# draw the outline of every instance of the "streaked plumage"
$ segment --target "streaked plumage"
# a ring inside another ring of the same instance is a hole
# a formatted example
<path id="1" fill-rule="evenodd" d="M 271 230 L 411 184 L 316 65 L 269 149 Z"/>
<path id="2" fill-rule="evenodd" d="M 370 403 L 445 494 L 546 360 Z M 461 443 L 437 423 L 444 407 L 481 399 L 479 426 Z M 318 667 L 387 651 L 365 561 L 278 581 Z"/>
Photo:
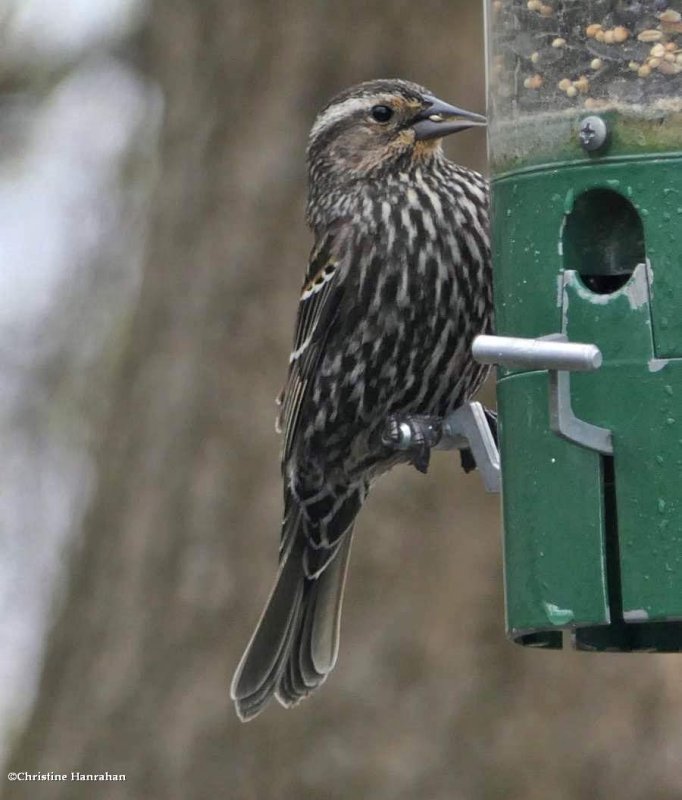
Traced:
<path id="1" fill-rule="evenodd" d="M 273 692 L 285 707 L 295 703 L 322 683 L 337 659 L 340 608 L 354 521 L 373 479 L 410 455 L 391 450 L 380 438 L 388 417 L 395 412 L 443 417 L 474 395 L 487 371 L 472 360 L 470 349 L 474 335 L 492 330 L 492 295 L 489 253 L 487 184 L 482 176 L 449 162 L 441 152 L 441 136 L 480 123 L 481 118 L 442 103 L 424 88 L 404 81 L 381 79 L 356 86 L 335 97 L 318 116 L 311 132 L 308 150 L 309 190 L 307 217 L 316 239 L 301 294 L 295 338 L 278 422 L 283 433 L 284 512 L 277 583 L 235 675 L 231 691 L 240 718 L 248 719 L 259 713 Z"/>

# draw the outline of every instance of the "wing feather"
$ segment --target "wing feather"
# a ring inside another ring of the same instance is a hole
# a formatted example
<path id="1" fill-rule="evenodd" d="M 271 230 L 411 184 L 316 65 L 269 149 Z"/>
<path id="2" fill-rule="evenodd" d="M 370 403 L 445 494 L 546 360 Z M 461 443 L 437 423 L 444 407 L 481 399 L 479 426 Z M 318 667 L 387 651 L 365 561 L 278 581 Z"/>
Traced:
<path id="1" fill-rule="evenodd" d="M 280 396 L 281 407 L 276 428 L 284 434 L 283 463 L 287 461 L 292 451 L 300 420 L 300 412 L 307 395 L 307 391 L 323 352 L 329 331 L 335 319 L 342 294 L 342 283 L 340 279 L 343 262 L 340 252 L 340 234 L 338 225 L 320 237 L 312 251 L 304 285 L 300 297 L 293 348 L 289 361 L 289 371 L 285 386 Z"/>

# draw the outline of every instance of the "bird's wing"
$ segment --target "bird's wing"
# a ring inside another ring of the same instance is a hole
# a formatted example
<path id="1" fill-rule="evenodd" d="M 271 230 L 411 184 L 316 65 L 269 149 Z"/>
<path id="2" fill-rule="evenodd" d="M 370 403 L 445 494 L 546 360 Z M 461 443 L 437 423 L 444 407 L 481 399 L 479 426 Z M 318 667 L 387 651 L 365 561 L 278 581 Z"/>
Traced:
<path id="1" fill-rule="evenodd" d="M 284 434 L 283 453 L 283 464 L 287 461 L 292 451 L 300 418 L 300 413 L 312 378 L 322 355 L 327 338 L 337 315 L 343 290 L 341 275 L 344 271 L 344 260 L 341 254 L 343 234 L 343 224 L 339 223 L 319 237 L 313 248 L 299 302 L 293 350 L 290 356 L 288 376 L 280 397 L 281 408 L 277 422 L 277 429 Z"/>

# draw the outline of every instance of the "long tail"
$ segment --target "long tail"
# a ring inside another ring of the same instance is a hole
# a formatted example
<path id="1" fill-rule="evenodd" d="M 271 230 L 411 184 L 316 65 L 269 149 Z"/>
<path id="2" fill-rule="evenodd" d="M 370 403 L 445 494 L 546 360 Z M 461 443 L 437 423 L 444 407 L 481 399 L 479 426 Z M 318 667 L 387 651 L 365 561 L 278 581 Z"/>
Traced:
<path id="1" fill-rule="evenodd" d="M 276 582 L 256 629 L 236 670 L 231 687 L 231 694 L 239 718 L 246 721 L 260 713 L 273 694 L 285 706 L 292 706 L 322 684 L 334 666 L 338 652 L 340 617 L 345 580 L 352 536 L 352 525 L 344 533 L 332 561 L 315 579 L 306 577 L 304 567 L 305 538 L 300 532 L 294 536 L 291 548 L 281 564 Z"/>

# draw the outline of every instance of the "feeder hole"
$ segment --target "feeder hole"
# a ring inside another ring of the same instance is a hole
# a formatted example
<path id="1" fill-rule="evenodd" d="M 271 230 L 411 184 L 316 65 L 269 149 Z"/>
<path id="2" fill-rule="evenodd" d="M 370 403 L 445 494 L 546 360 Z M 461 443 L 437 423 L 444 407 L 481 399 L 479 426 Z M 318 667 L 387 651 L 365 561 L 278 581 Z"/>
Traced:
<path id="1" fill-rule="evenodd" d="M 601 188 L 588 190 L 577 197 L 570 212 L 566 218 L 563 235 L 564 268 L 576 271 L 587 288 L 594 293 L 603 295 L 616 292 L 626 284 L 638 264 L 644 263 L 646 258 L 643 226 L 637 210 L 628 200 L 616 191 Z"/>

